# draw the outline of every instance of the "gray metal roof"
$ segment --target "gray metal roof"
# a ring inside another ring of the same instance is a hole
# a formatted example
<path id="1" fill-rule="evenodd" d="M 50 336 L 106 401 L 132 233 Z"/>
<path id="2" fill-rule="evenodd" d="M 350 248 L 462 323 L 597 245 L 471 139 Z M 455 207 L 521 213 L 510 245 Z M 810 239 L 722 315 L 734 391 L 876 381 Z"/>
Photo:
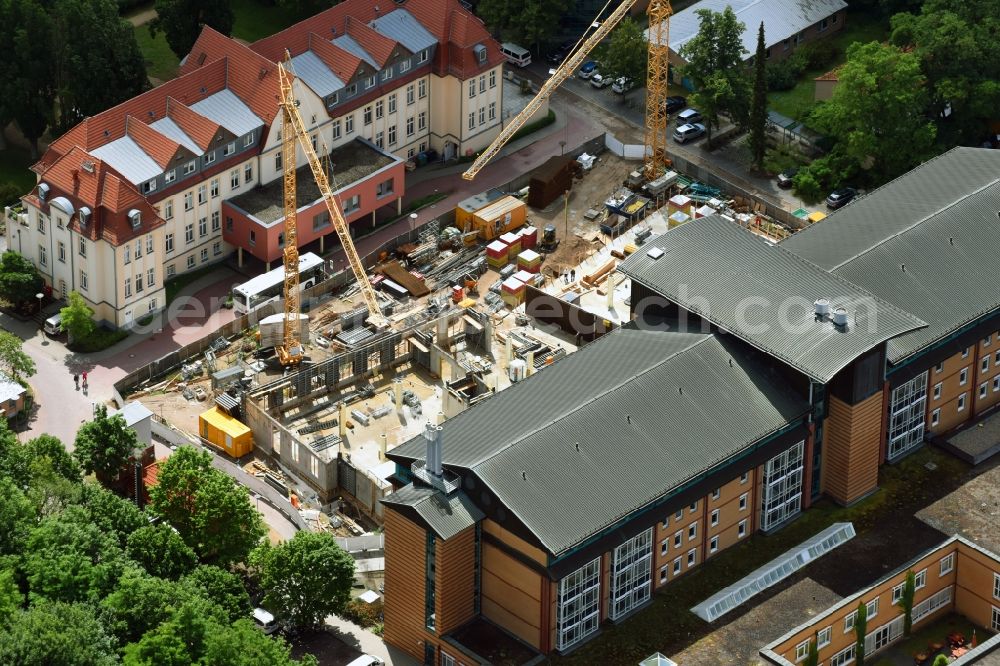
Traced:
<path id="1" fill-rule="evenodd" d="M 365 61 L 373 67 L 377 69 L 379 68 L 378 64 L 374 59 L 361 45 L 348 35 L 343 35 L 332 40 L 335 45 L 351 53 Z"/>
<path id="2" fill-rule="evenodd" d="M 424 49 L 428 49 L 437 45 L 437 39 L 405 9 L 397 9 L 372 21 L 369 25 L 379 33 L 399 43 L 412 53 L 416 53 Z"/>
<path id="3" fill-rule="evenodd" d="M 782 242 L 781 246 L 829 270 L 926 321 L 930 325 L 889 341 L 889 361 L 896 363 L 968 323 L 1000 307 L 1000 292 L 995 288 L 1000 269 L 997 241 L 1000 236 L 1000 151 L 974 148 L 956 148 L 926 163 Z"/>
<path id="4" fill-rule="evenodd" d="M 242 136 L 261 127 L 265 124 L 242 100 L 229 89 L 224 89 L 194 104 L 190 108 L 197 113 L 213 121 L 238 136 Z"/>
<path id="5" fill-rule="evenodd" d="M 713 215 L 683 226 L 655 238 L 619 266 L 619 271 L 663 296 L 824 384 L 859 355 L 894 337 L 926 325 L 926 323 L 847 281 L 752 233 L 723 216 Z M 828 321 L 816 321 L 812 303 L 823 298 L 848 310 L 850 326 L 842 331 Z M 656 260 L 649 256 L 649 248 L 661 248 L 665 254 Z"/>
<path id="6" fill-rule="evenodd" d="M 325 97 L 343 88 L 345 83 L 335 75 L 323 61 L 313 51 L 305 51 L 291 59 L 292 69 L 297 77 L 301 78 L 318 96 Z"/>
<path id="7" fill-rule="evenodd" d="M 415 486 L 411 484 L 383 498 L 381 502 L 386 505 L 410 508 L 420 516 L 439 538 L 446 540 L 483 519 L 484 515 L 471 501 L 463 491 L 457 491 L 448 496 L 441 492 L 430 488 Z"/>
<path id="8" fill-rule="evenodd" d="M 758 27 L 762 21 L 765 26 L 765 33 L 768 45 L 774 45 L 817 23 L 848 6 L 844 0 L 702 0 L 671 16 L 669 30 L 670 48 L 676 53 L 699 32 L 700 18 L 696 12 L 704 8 L 721 13 L 728 6 L 732 8 L 737 17 L 746 27 L 741 37 L 746 52 L 744 59 L 750 58 L 755 53 Z M 646 33 L 647 40 L 650 34 L 647 28 Z"/>
<path id="9" fill-rule="evenodd" d="M 766 363 L 766 359 L 739 342 L 715 335 L 641 330 L 631 325 L 607 335 L 510 388 L 445 422 L 442 437 L 443 464 L 470 469 L 552 554 L 559 555 L 687 481 L 804 415 L 809 406 Z M 424 439 L 415 438 L 392 452 L 393 457 L 424 458 Z"/>
<path id="10" fill-rule="evenodd" d="M 169 117 L 165 117 L 150 124 L 150 127 L 182 146 L 196 155 L 201 155 L 202 151 L 196 143 Z"/>
<path id="11" fill-rule="evenodd" d="M 150 180 L 164 171 L 132 138 L 126 135 L 116 140 L 90 151 L 93 156 L 110 165 L 130 182 L 137 185 Z"/>
<path id="12" fill-rule="evenodd" d="M 145 419 L 153 416 L 153 412 L 147 408 L 144 404 L 139 401 L 133 401 L 126 404 L 119 412 L 123 417 L 127 426 L 132 426 Z"/>

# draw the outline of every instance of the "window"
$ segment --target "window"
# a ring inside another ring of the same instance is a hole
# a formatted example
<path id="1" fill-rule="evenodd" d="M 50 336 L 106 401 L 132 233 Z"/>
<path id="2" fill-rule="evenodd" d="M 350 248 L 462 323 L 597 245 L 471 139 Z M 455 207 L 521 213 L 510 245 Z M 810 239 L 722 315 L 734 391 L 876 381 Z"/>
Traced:
<path id="1" fill-rule="evenodd" d="M 47 252 L 45 246 L 39 245 L 39 265 L 43 266 L 47 266 Z"/>
<path id="2" fill-rule="evenodd" d="M 80 277 L 79 281 L 81 289 L 88 290 L 88 277 L 86 272 L 81 269 L 79 276 Z"/>
<path id="3" fill-rule="evenodd" d="M 829 24 L 829 19 L 825 18 L 820 21 L 818 29 L 819 33 L 824 31 L 828 28 Z"/>
<path id="4" fill-rule="evenodd" d="M 939 362 L 935 367 L 935 373 L 938 374 L 942 372 L 943 370 L 943 362 Z"/>
<path id="5" fill-rule="evenodd" d="M 668 573 L 668 566 L 664 565 L 664 566 L 660 568 L 659 577 L 659 582 L 662 584 L 667 581 Z"/>
<path id="6" fill-rule="evenodd" d="M 939 563 L 939 576 L 943 576 L 949 574 L 954 568 L 955 556 L 954 552 L 942 558 Z"/>
<path id="7" fill-rule="evenodd" d="M 935 400 L 940 399 L 942 391 L 943 383 L 939 382 L 934 386 L 933 393 L 933 399 Z"/>
<path id="8" fill-rule="evenodd" d="M 455 666 L 456 662 L 454 658 L 446 653 L 441 652 L 441 662 L 440 666 Z"/>
<path id="9" fill-rule="evenodd" d="M 344 213 L 347 214 L 352 213 L 356 211 L 360 208 L 360 195 L 354 195 L 349 199 L 343 200 Z"/>
<path id="10" fill-rule="evenodd" d="M 712 491 L 711 496 L 712 500 L 717 500 L 720 498 L 721 492 L 721 488 L 716 488 L 716 489 Z"/>
<path id="11" fill-rule="evenodd" d="M 83 257 L 87 257 L 87 243 L 85 239 L 81 237 L 79 240 L 78 248 L 78 252 L 79 256 Z"/>
<path id="12" fill-rule="evenodd" d="M 146 243 L 146 250 L 147 254 L 152 254 L 154 250 L 154 241 L 152 235 L 147 236 Z"/>
<path id="13" fill-rule="evenodd" d="M 382 148 L 384 147 L 384 131 L 378 131 L 375 135 L 375 140 L 374 142 L 377 147 Z"/>
<path id="14" fill-rule="evenodd" d="M 889 415 L 888 446 L 888 458 L 891 460 L 920 445 L 924 439 L 927 374 L 922 374 L 893 389 L 891 394 Z"/>
<path id="15" fill-rule="evenodd" d="M 66 259 L 66 251 L 65 244 L 60 240 L 57 245 L 57 257 L 60 262 L 65 263 Z M 126 255 L 127 258 L 127 252 Z"/>
<path id="16" fill-rule="evenodd" d="M 697 549 L 691 549 L 687 554 L 687 567 L 689 568 L 696 564 L 696 559 Z"/>
<path id="17" fill-rule="evenodd" d="M 423 131 L 426 127 L 426 119 L 427 115 L 426 112 L 420 112 L 418 115 L 418 129 Z"/>
<path id="18" fill-rule="evenodd" d="M 142 255 L 142 244 L 141 240 L 137 240 L 135 244 L 134 251 L 134 258 L 139 259 Z M 127 253 L 127 247 L 126 250 Z"/>
<path id="19" fill-rule="evenodd" d="M 130 278 L 126 278 L 124 281 L 124 296 L 126 299 L 132 297 L 132 283 Z"/>
<path id="20" fill-rule="evenodd" d="M 981 373 L 987 373 L 989 369 L 990 359 L 988 355 L 982 359 L 981 368 Z"/>
<path id="21" fill-rule="evenodd" d="M 679 557 L 673 561 L 673 574 L 678 574 L 681 570 L 681 558 Z"/>
<path id="22" fill-rule="evenodd" d="M 411 62 L 408 58 L 407 60 L 403 60 L 399 62 L 399 68 L 401 73 L 407 72 L 411 67 Z"/>
<path id="23" fill-rule="evenodd" d="M 208 250 L 207 248 L 203 248 L 200 253 L 201 260 L 202 264 L 208 260 Z"/>
<path id="24" fill-rule="evenodd" d="M 407 105 L 411 105 L 415 103 L 415 85 L 411 84 L 406 87 L 406 101 Z"/>
<path id="25" fill-rule="evenodd" d="M 745 472 L 741 475 L 740 479 L 740 483 L 743 484 L 747 483 L 749 476 L 749 472 Z"/>
<path id="26" fill-rule="evenodd" d="M 661 556 L 665 556 L 667 554 L 668 550 L 668 541 L 669 540 L 665 539 L 661 541 Z"/>
<path id="27" fill-rule="evenodd" d="M 191 244 L 194 240 L 194 227 L 193 223 L 190 223 L 185 226 L 185 240 L 186 244 Z"/>
<path id="28" fill-rule="evenodd" d="M 717 526 L 719 522 L 720 513 L 720 509 L 714 509 L 711 514 L 711 526 Z"/>
<path id="29" fill-rule="evenodd" d="M 396 124 L 388 128 L 388 146 L 394 146 L 397 142 L 397 129 Z"/>
<path id="30" fill-rule="evenodd" d="M 332 136 L 334 140 L 341 138 L 341 121 L 338 119 L 333 121 L 332 130 Z"/>
<path id="31" fill-rule="evenodd" d="M 199 205 L 206 203 L 207 199 L 207 186 L 203 184 L 198 187 L 197 192 L 197 201 Z"/>
<path id="32" fill-rule="evenodd" d="M 959 396 L 957 406 L 957 411 L 959 412 L 964 411 L 966 405 L 967 393 L 964 393 Z"/>
<path id="33" fill-rule="evenodd" d="M 143 290 L 143 280 L 141 274 L 135 276 L 135 289 L 136 293 L 141 293 Z"/>
<path id="34" fill-rule="evenodd" d="M 213 211 L 211 216 L 212 224 L 212 231 L 217 232 L 221 230 L 220 211 Z"/>
<path id="35" fill-rule="evenodd" d="M 184 194 L 184 210 L 189 211 L 193 209 L 193 195 L 190 191 Z"/>
<path id="36" fill-rule="evenodd" d="M 619 619 L 649 599 L 651 592 L 651 575 L 650 562 L 652 558 L 652 528 L 649 528 L 613 550 L 610 577 L 610 587 L 609 614 L 612 619 Z"/>
<path id="37" fill-rule="evenodd" d="M 372 107 L 369 105 L 364 108 L 363 113 L 363 121 L 366 126 L 372 123 Z"/>
<path id="38" fill-rule="evenodd" d="M 164 182 L 167 184 L 174 182 L 176 179 L 176 169 L 172 169 L 165 172 L 164 175 Z"/>
<path id="39" fill-rule="evenodd" d="M 469 113 L 468 116 L 468 129 L 472 130 L 473 129 L 475 128 L 475 113 Z"/>
<path id="40" fill-rule="evenodd" d="M 365 88 L 368 89 L 374 87 L 376 84 L 376 76 L 371 76 L 366 79 L 365 84 Z"/>
<path id="41" fill-rule="evenodd" d="M 962 352 L 962 358 L 964 359 L 968 357 L 970 352 L 970 348 L 966 347 Z"/>
<path id="42" fill-rule="evenodd" d="M 344 120 L 345 134 L 349 135 L 354 132 L 354 116 L 349 114 Z"/>
<path id="43" fill-rule="evenodd" d="M 489 120 L 496 120 L 496 102 L 491 102 L 489 105 Z"/>
<path id="44" fill-rule="evenodd" d="M 148 307 L 148 311 L 151 312 L 155 310 L 157 306 L 157 302 L 156 298 L 153 298 L 149 300 Z"/>
<path id="45" fill-rule="evenodd" d="M 192 173 L 196 170 L 196 161 L 192 160 L 185 164 L 183 168 L 183 175 L 188 175 Z"/>
<path id="46" fill-rule="evenodd" d="M 927 569 L 925 568 L 915 574 L 915 590 L 920 590 L 926 586 L 926 581 Z"/>
<path id="47" fill-rule="evenodd" d="M 856 648 L 856 644 L 853 644 L 831 657 L 830 666 L 845 666 L 854 662 L 856 658 L 855 652 Z"/>
<path id="48" fill-rule="evenodd" d="M 429 56 L 427 49 L 421 50 L 418 55 L 418 64 L 423 63 L 427 61 Z"/>
<path id="49" fill-rule="evenodd" d="M 413 117 L 406 118 L 406 136 L 409 137 L 413 136 L 414 132 L 414 121 Z"/>
<path id="50" fill-rule="evenodd" d="M 124 248 L 123 257 L 123 263 L 127 265 L 131 263 L 131 255 L 127 246 Z"/>
<path id="51" fill-rule="evenodd" d="M 782 523 L 800 512 L 801 505 L 804 441 L 801 441 L 768 461 L 765 466 L 761 503 L 761 529 L 766 531 Z"/>
<path id="52" fill-rule="evenodd" d="M 679 521 L 683 519 L 683 509 L 681 509 L 676 512 L 674 517 L 675 521 Z"/>
<path id="53" fill-rule="evenodd" d="M 994 365 L 996 366 L 1000 366 L 1000 350 L 999 350 L 995 352 L 994 359 Z"/>
<path id="54" fill-rule="evenodd" d="M 397 94 L 391 94 L 388 99 L 388 113 L 393 114 L 391 113 L 396 113 L 397 107 Z"/>
<path id="55" fill-rule="evenodd" d="M 738 527 L 738 538 L 743 538 L 746 534 L 747 519 L 744 519 L 739 522 Z"/>
<path id="56" fill-rule="evenodd" d="M 174 233 L 167 233 L 165 236 L 165 253 L 170 254 L 174 249 Z"/>
<path id="57" fill-rule="evenodd" d="M 173 219 L 173 207 L 172 200 L 167 200 L 164 204 L 164 219 L 169 221 Z"/>
<path id="58" fill-rule="evenodd" d="M 558 649 L 563 650 L 578 643 L 587 636 L 598 630 L 600 603 L 600 583 L 601 575 L 599 557 L 559 581 L 557 597 L 557 625 L 556 640 Z"/>
<path id="59" fill-rule="evenodd" d="M 243 147 L 249 147 L 253 144 L 254 140 L 254 133 L 252 132 L 244 137 L 243 142 Z"/>
<path id="60" fill-rule="evenodd" d="M 1000 631 L 1000 608 L 992 607 L 991 624 L 991 629 L 995 631 Z"/>
<path id="61" fill-rule="evenodd" d="M 1000 574 L 994 573 L 993 596 L 996 599 L 1000 599 Z"/>
<path id="62" fill-rule="evenodd" d="M 224 149 L 223 156 L 225 157 L 231 155 L 235 153 L 236 146 L 235 142 L 230 142 L 232 143 L 227 144 Z"/>
<path id="63" fill-rule="evenodd" d="M 822 648 L 830 644 L 831 640 L 832 632 L 832 627 L 828 626 L 821 630 L 817 634 L 817 648 L 821 649 Z"/>
<path id="64" fill-rule="evenodd" d="M 379 119 L 383 118 L 384 114 L 384 104 L 382 100 L 378 100 L 375 104 L 375 118 Z"/>
<path id="65" fill-rule="evenodd" d="M 357 92 L 357 84 L 352 84 L 347 87 L 347 89 L 346 93 L 348 97 L 354 96 Z"/>
<path id="66" fill-rule="evenodd" d="M 688 540 L 690 541 L 695 539 L 697 535 L 697 523 L 693 523 L 688 526 Z"/>
<path id="67" fill-rule="evenodd" d="M 171 264 L 166 267 L 166 279 L 172 279 L 176 274 L 176 268 L 174 264 Z"/>
<path id="68" fill-rule="evenodd" d="M 203 237 L 207 235 L 208 231 L 207 217 L 201 217 L 198 222 L 198 227 L 199 237 Z"/>
<path id="69" fill-rule="evenodd" d="M 393 73 L 391 69 L 386 69 L 381 72 L 381 77 L 383 81 L 385 81 L 391 79 L 393 75 Z"/>
<path id="70" fill-rule="evenodd" d="M 42 234 L 46 234 L 46 219 L 44 215 L 39 214 L 38 219 L 38 231 Z"/>
<path id="71" fill-rule="evenodd" d="M 274 167 L 276 171 L 280 171 L 282 168 L 282 154 L 280 151 L 275 154 L 274 159 Z"/>
<path id="72" fill-rule="evenodd" d="M 983 339 L 982 343 L 984 347 L 989 346 L 990 346 L 992 339 L 992 334 L 990 334 L 983 338 Z"/>
<path id="73" fill-rule="evenodd" d="M 238 169 L 231 171 L 230 175 L 231 183 L 231 189 L 235 190 L 240 187 L 240 174 Z"/>
<path id="74" fill-rule="evenodd" d="M 698 502 L 696 501 L 689 506 L 689 513 L 695 513 L 697 510 L 698 506 Z"/>
<path id="75" fill-rule="evenodd" d="M 216 158 L 215 152 L 211 152 L 205 154 L 203 158 L 206 165 L 210 164 L 214 162 Z"/>
<path id="76" fill-rule="evenodd" d="M 879 603 L 879 598 L 876 598 L 871 601 L 867 602 L 866 606 L 867 610 L 867 618 L 870 622 L 870 620 L 878 615 Z"/>
<path id="77" fill-rule="evenodd" d="M 937 408 L 932 411 L 931 418 L 931 426 L 937 426 L 940 421 L 940 412 L 941 412 L 940 408 Z"/>
<path id="78" fill-rule="evenodd" d="M 857 611 L 853 611 L 844 618 L 844 633 L 848 633 L 853 630 L 855 621 L 857 616 Z"/>
<path id="79" fill-rule="evenodd" d="M 682 531 L 677 531 L 674 535 L 674 547 L 677 548 L 681 547 L 682 541 L 682 535 L 683 537 Z"/>
<path id="80" fill-rule="evenodd" d="M 739 511 L 743 511 L 746 510 L 748 502 L 748 493 L 745 493 L 740 496 L 739 501 Z"/>
<path id="81" fill-rule="evenodd" d="M 418 82 L 418 98 L 423 100 L 426 96 L 426 80 L 421 78 Z"/>
<path id="82" fill-rule="evenodd" d="M 249 163 L 244 166 L 244 181 L 249 184 L 253 181 L 253 167 L 252 163 Z"/>
<path id="83" fill-rule="evenodd" d="M 968 367 L 961 369 L 959 376 L 959 381 L 960 385 L 966 385 L 968 378 Z"/>
<path id="84" fill-rule="evenodd" d="M 376 192 L 377 196 L 380 197 L 388 195 L 393 193 L 394 189 L 394 179 L 391 178 L 378 184 Z"/>
<path id="85" fill-rule="evenodd" d="M 317 115 L 312 113 L 310 121 L 310 126 L 315 125 L 317 121 Z"/>
<path id="86" fill-rule="evenodd" d="M 255 246 L 255 231 L 251 229 L 249 233 L 249 243 L 251 246 Z"/>
<path id="87" fill-rule="evenodd" d="M 152 179 L 143 183 L 142 188 L 142 193 L 147 194 L 153 192 L 156 188 L 156 180 Z"/>
<path id="88" fill-rule="evenodd" d="M 982 399 L 987 396 L 988 388 L 988 382 L 983 382 L 979 388 L 979 398 Z"/>
<path id="89" fill-rule="evenodd" d="M 809 649 L 811 641 L 807 639 L 796 646 L 796 650 L 795 661 L 798 662 L 804 661 L 808 657 Z"/>
<path id="90" fill-rule="evenodd" d="M 480 107 L 479 110 L 479 124 L 481 125 L 486 122 L 486 108 L 484 107 Z"/>
<path id="91" fill-rule="evenodd" d="M 468 97 L 471 99 L 476 96 L 476 83 L 475 79 L 469 80 L 468 89 Z"/>
<path id="92" fill-rule="evenodd" d="M 217 241 L 213 243 L 213 254 L 217 256 L 221 254 L 222 253 L 221 242 Z"/>
<path id="93" fill-rule="evenodd" d="M 993 378 L 992 387 L 993 392 L 997 392 L 1000 391 L 1000 376 L 998 376 Z"/>
<path id="94" fill-rule="evenodd" d="M 719 537 L 715 536 L 710 539 L 710 553 L 715 553 L 718 549 L 718 545 Z"/>
<path id="95" fill-rule="evenodd" d="M 495 70 L 489 73 L 489 87 L 491 88 L 495 88 L 496 86 L 496 74 Z"/>
<path id="96" fill-rule="evenodd" d="M 188 269 L 194 268 L 196 261 L 194 255 L 192 254 L 187 257 L 186 264 Z"/>

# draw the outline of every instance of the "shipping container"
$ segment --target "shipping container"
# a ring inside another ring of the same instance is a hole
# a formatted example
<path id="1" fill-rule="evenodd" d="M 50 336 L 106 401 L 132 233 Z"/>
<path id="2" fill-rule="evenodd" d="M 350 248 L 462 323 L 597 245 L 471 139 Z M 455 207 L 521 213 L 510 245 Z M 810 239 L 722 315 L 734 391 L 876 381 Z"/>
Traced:
<path id="1" fill-rule="evenodd" d="M 481 239 L 487 241 L 491 241 L 524 225 L 526 220 L 526 204 L 513 196 L 505 196 L 476 211 L 472 216 L 472 224 L 474 229 L 478 231 Z"/>
<path id="2" fill-rule="evenodd" d="M 239 458 L 253 451 L 253 441 L 252 432 L 248 426 L 215 406 L 199 416 L 199 432 L 202 440 L 222 450 L 234 458 Z"/>

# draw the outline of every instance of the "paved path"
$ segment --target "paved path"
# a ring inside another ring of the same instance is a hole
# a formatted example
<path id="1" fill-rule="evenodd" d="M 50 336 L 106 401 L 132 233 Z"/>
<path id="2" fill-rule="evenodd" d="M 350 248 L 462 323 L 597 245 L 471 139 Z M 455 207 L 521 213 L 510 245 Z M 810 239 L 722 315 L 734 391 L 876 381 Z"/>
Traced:
<path id="1" fill-rule="evenodd" d="M 132 26 L 139 26 L 147 24 L 157 17 L 157 12 L 153 6 L 148 6 L 132 14 L 125 16 L 125 18 Z"/>
<path id="2" fill-rule="evenodd" d="M 378 636 L 348 620 L 335 616 L 328 616 L 326 621 L 327 626 L 331 627 L 341 640 L 345 643 L 364 653 L 379 657 L 384 660 L 387 666 L 417 666 L 420 662 L 394 647 L 389 646 Z"/>

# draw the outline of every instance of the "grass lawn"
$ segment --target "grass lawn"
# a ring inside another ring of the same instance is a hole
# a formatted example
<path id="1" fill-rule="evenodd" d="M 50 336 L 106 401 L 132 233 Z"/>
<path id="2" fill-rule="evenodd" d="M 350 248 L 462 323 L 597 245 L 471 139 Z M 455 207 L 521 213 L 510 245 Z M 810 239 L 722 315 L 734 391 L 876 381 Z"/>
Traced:
<path id="1" fill-rule="evenodd" d="M 838 56 L 833 63 L 819 70 L 809 70 L 804 73 L 795 87 L 788 91 L 776 91 L 768 94 L 769 108 L 793 119 L 801 119 L 814 105 L 814 78 L 832 70 L 846 61 L 846 51 L 848 46 L 855 42 L 885 41 L 888 37 L 888 29 L 886 25 L 861 13 L 853 12 L 847 15 L 845 28 L 827 40 L 837 47 Z"/>
<path id="2" fill-rule="evenodd" d="M 261 39 L 281 30 L 309 16 L 308 12 L 302 13 L 259 0 L 232 0 L 231 4 L 235 17 L 235 21 L 232 32 L 232 37 L 251 42 Z"/>
<path id="3" fill-rule="evenodd" d="M 148 76 L 157 79 L 162 82 L 174 78 L 177 74 L 179 60 L 170 48 L 163 33 L 158 33 L 155 39 L 150 36 L 148 26 L 142 25 L 134 28 L 135 36 L 145 61 Z"/>
<path id="4" fill-rule="evenodd" d="M 711 627 L 688 609 L 836 522 L 852 521 L 859 536 L 875 528 L 887 532 L 886 538 L 891 538 L 886 524 L 901 507 L 910 515 L 919 507 L 930 501 L 923 493 L 938 479 L 959 479 L 968 468 L 965 464 L 933 447 L 928 446 L 895 465 L 883 467 L 880 474 L 880 490 L 858 504 L 845 508 L 824 499 L 818 502 L 787 526 L 772 535 L 754 535 L 739 545 L 731 547 L 655 594 L 651 605 L 619 625 L 604 624 L 602 633 L 579 650 L 565 657 L 553 657 L 552 664 L 582 666 L 613 664 L 634 664 L 657 651 L 669 656 L 712 631 Z M 928 471 L 924 465 L 931 460 L 937 464 L 937 471 Z M 824 561 L 820 560 L 812 567 L 822 567 Z M 760 603 L 755 598 L 747 604 Z M 851 548 L 850 542 L 842 548 Z"/>
<path id="5" fill-rule="evenodd" d="M 218 268 L 218 265 L 211 265 L 176 276 L 164 284 L 166 303 L 165 307 L 169 305 L 177 296 L 182 289 L 205 275 Z"/>
<path id="6" fill-rule="evenodd" d="M 9 182 L 18 186 L 22 193 L 27 192 L 33 187 L 36 181 L 34 174 L 29 169 L 30 165 L 34 162 L 27 151 L 17 148 L 0 149 L 0 183 Z M 13 202 L 0 202 L 9 204 Z"/>

